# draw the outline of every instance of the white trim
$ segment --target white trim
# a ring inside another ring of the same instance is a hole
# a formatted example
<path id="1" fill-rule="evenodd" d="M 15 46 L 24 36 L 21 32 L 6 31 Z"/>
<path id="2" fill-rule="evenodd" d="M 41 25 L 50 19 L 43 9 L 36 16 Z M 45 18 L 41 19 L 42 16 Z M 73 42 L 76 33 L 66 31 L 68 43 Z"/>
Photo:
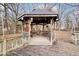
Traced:
<path id="1" fill-rule="evenodd" d="M 52 15 L 26 15 L 23 17 L 52 17 L 57 16 L 57 14 L 55 15 L 56 14 Z"/>

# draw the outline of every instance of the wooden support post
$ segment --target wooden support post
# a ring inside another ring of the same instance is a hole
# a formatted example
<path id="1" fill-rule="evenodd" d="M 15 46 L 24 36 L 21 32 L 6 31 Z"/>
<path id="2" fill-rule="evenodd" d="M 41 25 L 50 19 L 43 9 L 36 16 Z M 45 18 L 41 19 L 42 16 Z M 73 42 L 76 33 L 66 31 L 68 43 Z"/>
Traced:
<path id="1" fill-rule="evenodd" d="M 43 32 L 44 30 L 44 22 L 43 24 Z"/>
<path id="2" fill-rule="evenodd" d="M 29 25 L 29 30 L 28 34 L 29 34 L 28 40 L 30 40 L 30 22 L 29 20 L 29 24 L 28 27 Z"/>
<path id="3" fill-rule="evenodd" d="M 31 22 L 33 19 L 32 17 L 31 20 L 29 22 L 29 36 L 28 40 L 32 39 L 30 38 L 31 32 Z"/>
<path id="4" fill-rule="evenodd" d="M 22 40 L 23 42 L 23 38 L 24 26 L 22 21 L 22 35 L 21 40 L 21 44 L 23 44 Z"/>
<path id="5" fill-rule="evenodd" d="M 22 27 L 22 32 L 23 34 L 23 22 L 21 26 L 22 26 L 21 29 Z"/>
<path id="6" fill-rule="evenodd" d="M 56 21 L 55 23 L 55 31 L 56 29 Z"/>
<path id="7" fill-rule="evenodd" d="M 55 26 L 56 24 L 55 29 L 57 29 L 57 22 L 55 22 Z"/>
<path id="8" fill-rule="evenodd" d="M 52 43 L 52 18 L 50 21 L 50 26 L 51 38 L 51 45 Z"/>
<path id="9" fill-rule="evenodd" d="M 54 31 L 55 29 L 55 21 L 54 23 Z"/>

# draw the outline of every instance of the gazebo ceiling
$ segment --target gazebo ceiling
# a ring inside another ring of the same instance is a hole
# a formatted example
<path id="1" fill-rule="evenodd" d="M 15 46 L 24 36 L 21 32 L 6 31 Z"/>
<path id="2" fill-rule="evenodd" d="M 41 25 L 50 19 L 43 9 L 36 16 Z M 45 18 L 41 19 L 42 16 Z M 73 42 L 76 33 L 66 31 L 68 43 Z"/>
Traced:
<path id="1" fill-rule="evenodd" d="M 44 24 L 42 23 L 46 24 L 49 24 L 51 19 L 55 22 L 56 22 L 57 17 L 33 17 L 33 19 L 31 23 L 34 24 Z M 24 17 L 24 21 L 28 21 L 29 19 L 29 17 Z"/>

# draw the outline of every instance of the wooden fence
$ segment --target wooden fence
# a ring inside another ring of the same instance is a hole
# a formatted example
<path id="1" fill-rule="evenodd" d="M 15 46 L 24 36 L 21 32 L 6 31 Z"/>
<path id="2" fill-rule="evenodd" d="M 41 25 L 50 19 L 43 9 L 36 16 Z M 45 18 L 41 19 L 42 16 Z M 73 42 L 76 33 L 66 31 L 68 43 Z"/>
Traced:
<path id="1" fill-rule="evenodd" d="M 21 34 L 20 36 L 12 37 L 8 38 L 0 39 L 0 55 L 6 55 L 6 53 L 10 51 L 20 47 L 24 45 L 22 44 L 26 44 L 23 42 L 23 38 Z M 27 40 L 26 41 L 27 43 Z"/>

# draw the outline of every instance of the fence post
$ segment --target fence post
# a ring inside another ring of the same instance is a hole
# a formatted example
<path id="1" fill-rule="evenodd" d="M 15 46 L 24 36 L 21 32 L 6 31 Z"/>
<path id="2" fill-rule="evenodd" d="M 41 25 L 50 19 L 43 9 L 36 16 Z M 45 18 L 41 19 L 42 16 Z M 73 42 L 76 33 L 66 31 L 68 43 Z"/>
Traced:
<path id="1" fill-rule="evenodd" d="M 12 45 L 12 50 L 14 48 L 14 44 L 13 43 L 15 42 L 12 42 L 12 43 L 11 47 Z M 12 37 L 12 41 L 13 41 L 13 39 Z"/>
<path id="2" fill-rule="evenodd" d="M 3 56 L 6 56 L 6 39 L 4 39 L 3 44 Z"/>

